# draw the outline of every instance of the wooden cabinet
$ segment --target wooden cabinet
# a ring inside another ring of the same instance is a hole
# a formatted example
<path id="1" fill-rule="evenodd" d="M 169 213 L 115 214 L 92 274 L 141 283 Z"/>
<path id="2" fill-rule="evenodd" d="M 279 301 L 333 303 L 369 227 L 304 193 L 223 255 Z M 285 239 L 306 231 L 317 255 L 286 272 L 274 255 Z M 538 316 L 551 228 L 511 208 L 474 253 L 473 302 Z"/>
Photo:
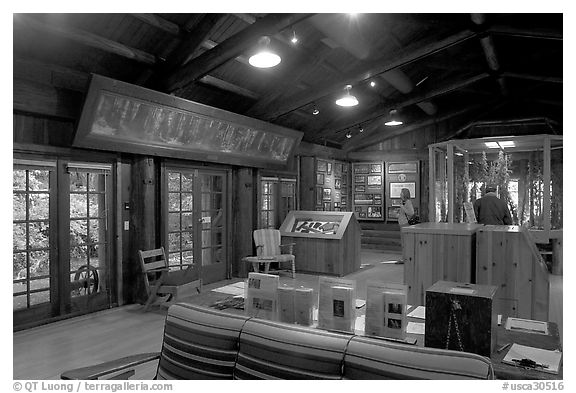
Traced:
<path id="1" fill-rule="evenodd" d="M 408 303 L 412 305 L 425 305 L 425 294 L 427 289 L 439 280 L 466 283 L 474 283 L 476 248 L 476 231 L 483 225 L 477 224 L 422 223 L 416 225 L 404 227 L 401 230 L 404 265 L 404 282 L 408 287 Z"/>
<path id="2" fill-rule="evenodd" d="M 295 254 L 296 271 L 301 272 L 343 276 L 360 269 L 360 227 L 353 213 L 349 212 L 290 211 L 280 228 L 283 243 L 295 242 L 293 253 Z"/>
<path id="3" fill-rule="evenodd" d="M 505 317 L 515 317 L 545 321 L 548 321 L 549 301 L 549 273 L 544 262 L 527 230 L 517 226 L 482 226 L 477 233 L 476 262 L 476 283 L 494 285 L 499 288 L 496 301 L 497 312 Z"/>

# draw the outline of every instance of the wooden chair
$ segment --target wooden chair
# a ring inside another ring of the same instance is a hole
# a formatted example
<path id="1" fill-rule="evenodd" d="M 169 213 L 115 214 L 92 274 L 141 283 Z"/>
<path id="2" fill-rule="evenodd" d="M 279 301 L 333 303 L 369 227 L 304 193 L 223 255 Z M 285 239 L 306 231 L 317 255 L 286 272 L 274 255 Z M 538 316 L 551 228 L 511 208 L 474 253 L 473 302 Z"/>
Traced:
<path id="1" fill-rule="evenodd" d="M 148 297 L 143 310 L 147 311 L 152 304 L 156 303 L 163 304 L 167 306 L 178 301 L 178 297 L 189 296 L 200 292 L 201 288 L 201 280 L 193 280 L 193 273 L 191 264 L 186 270 L 170 271 L 169 266 L 164 247 L 161 248 L 149 250 L 139 250 L 139 256 L 144 279 L 145 286 Z"/>
<path id="2" fill-rule="evenodd" d="M 296 243 L 281 244 L 281 238 L 280 231 L 276 229 L 257 229 L 253 233 L 254 242 L 256 246 L 257 256 L 246 257 L 244 260 L 252 264 L 254 271 L 258 272 L 260 263 L 264 263 L 264 274 L 269 272 L 270 263 L 275 262 L 280 263 L 291 263 L 291 268 L 292 278 L 295 278 L 295 257 L 293 254 L 293 247 Z M 281 250 L 287 250 L 283 253 Z"/>

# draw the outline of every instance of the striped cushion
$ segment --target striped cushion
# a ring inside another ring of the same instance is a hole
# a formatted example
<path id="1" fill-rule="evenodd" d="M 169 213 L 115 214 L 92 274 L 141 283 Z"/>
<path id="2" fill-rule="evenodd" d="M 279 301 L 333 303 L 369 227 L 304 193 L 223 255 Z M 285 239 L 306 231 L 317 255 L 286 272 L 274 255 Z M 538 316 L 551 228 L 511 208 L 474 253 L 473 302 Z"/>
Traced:
<path id="1" fill-rule="evenodd" d="M 239 379 L 341 379 L 342 371 L 342 363 L 346 346 L 351 336 L 323 331 L 311 328 L 271 321 L 251 319 L 245 325 L 240 336 L 240 348 L 234 378 Z"/>
<path id="2" fill-rule="evenodd" d="M 229 314 L 206 308 L 182 303 L 178 303 L 169 308 L 165 324 L 163 345 L 157 375 L 157 379 L 232 379 L 234 367 L 238 349 L 238 341 L 241 329 L 248 317 Z"/>
<path id="3" fill-rule="evenodd" d="M 350 342 L 347 349 L 344 362 L 344 379 L 438 379 L 442 380 L 455 379 L 494 379 L 494 374 L 490 360 L 479 355 L 449 350 L 412 346 L 384 341 L 378 339 L 355 336 Z"/>

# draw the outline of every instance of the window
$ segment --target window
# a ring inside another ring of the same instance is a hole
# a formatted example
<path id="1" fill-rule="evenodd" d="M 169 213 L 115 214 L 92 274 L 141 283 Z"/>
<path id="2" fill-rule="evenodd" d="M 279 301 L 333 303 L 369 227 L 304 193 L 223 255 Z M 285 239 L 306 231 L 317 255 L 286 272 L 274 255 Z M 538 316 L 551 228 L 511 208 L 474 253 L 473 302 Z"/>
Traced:
<path id="1" fill-rule="evenodd" d="M 279 228 L 289 211 L 296 209 L 296 180 L 292 178 L 268 177 L 262 177 L 260 183 L 259 228 Z"/>
<path id="2" fill-rule="evenodd" d="M 168 243 L 169 263 L 171 270 L 180 270 L 194 265 L 194 176 L 193 172 L 168 171 Z"/>
<path id="3" fill-rule="evenodd" d="M 44 166 L 24 165 L 15 165 L 13 172 L 13 310 L 20 310 L 51 302 L 51 286 L 52 274 L 51 257 L 55 250 L 54 232 L 55 222 L 52 204 L 54 200 L 55 184 L 55 166 L 49 167 Z"/>

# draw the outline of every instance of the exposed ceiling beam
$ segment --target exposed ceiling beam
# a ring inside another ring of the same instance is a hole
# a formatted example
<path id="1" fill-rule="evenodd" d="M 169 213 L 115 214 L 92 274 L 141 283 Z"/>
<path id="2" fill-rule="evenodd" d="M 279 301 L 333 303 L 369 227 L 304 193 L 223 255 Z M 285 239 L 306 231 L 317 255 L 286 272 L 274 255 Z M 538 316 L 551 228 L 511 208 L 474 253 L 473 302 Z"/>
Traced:
<path id="1" fill-rule="evenodd" d="M 206 75 L 201 78 L 197 81 L 199 82 L 211 85 L 230 92 L 256 100 L 260 97 L 258 94 L 252 91 L 239 86 L 234 84 L 212 76 L 210 75 Z"/>
<path id="2" fill-rule="evenodd" d="M 190 61 L 177 71 L 163 81 L 163 90 L 170 92 L 181 89 L 241 54 L 248 49 L 257 43 L 258 39 L 263 36 L 272 35 L 311 16 L 313 14 L 269 14 L 236 34 L 230 37 L 212 49 L 207 51 Z"/>
<path id="3" fill-rule="evenodd" d="M 130 47 L 94 34 L 86 31 L 70 27 L 56 26 L 42 22 L 32 17 L 22 14 L 17 14 L 14 18 L 15 22 L 22 23 L 29 27 L 44 33 L 52 34 L 74 41 L 83 45 L 95 48 L 149 65 L 155 65 L 160 61 L 157 57 L 153 55 L 135 48 Z"/>
<path id="4" fill-rule="evenodd" d="M 532 28 L 528 29 L 517 28 L 509 26 L 501 26 L 497 25 L 495 26 L 490 26 L 487 30 L 488 33 L 499 35 L 506 35 L 519 37 L 526 38 L 545 39 L 554 40 L 563 40 L 563 36 L 562 31 L 547 29 Z"/>
<path id="5" fill-rule="evenodd" d="M 344 86 L 348 84 L 353 85 L 371 78 L 375 76 L 391 70 L 408 64 L 426 57 L 475 37 L 477 33 L 467 30 L 461 32 L 446 38 L 438 40 L 432 40 L 425 44 L 413 45 L 402 50 L 395 58 L 388 62 L 376 64 L 371 64 L 362 69 L 355 72 L 346 74 L 337 84 L 331 83 L 327 83 L 317 87 L 312 91 L 301 92 L 285 100 L 283 104 L 274 108 L 271 106 L 267 112 L 266 120 L 270 120 L 275 119 L 283 115 L 324 97 L 335 93 L 341 91 Z"/>
<path id="6" fill-rule="evenodd" d="M 132 13 L 131 15 L 136 18 L 146 23 L 170 34 L 176 36 L 180 35 L 181 31 L 180 27 L 176 24 L 154 14 L 138 13 Z"/>
<path id="7" fill-rule="evenodd" d="M 43 84 L 60 89 L 65 89 L 77 91 L 85 94 L 88 89 L 90 78 L 90 74 L 80 71 L 58 65 L 41 62 L 34 60 L 13 57 L 13 77 L 15 78 L 27 80 Z"/>
<path id="8" fill-rule="evenodd" d="M 383 142 L 384 141 L 418 129 L 462 115 L 466 114 L 478 109 L 478 105 L 448 113 L 442 116 L 431 118 L 421 122 L 389 130 L 388 127 L 381 125 L 375 127 L 381 132 L 384 126 L 387 130 L 378 134 L 374 134 L 369 138 L 351 140 L 342 147 L 347 152 L 360 149 L 372 145 Z"/>
<path id="9" fill-rule="evenodd" d="M 369 111 L 370 116 L 359 121 L 358 119 L 349 122 L 343 126 L 341 125 L 336 132 L 357 126 L 360 124 L 366 124 L 374 121 L 377 119 L 388 115 L 391 109 L 399 109 L 414 105 L 451 92 L 462 89 L 490 76 L 488 73 L 484 73 L 462 80 L 454 81 L 445 86 L 435 89 L 431 89 L 422 93 L 410 96 L 404 100 L 390 103 L 376 110 Z M 319 138 L 328 133 L 334 132 L 334 128 L 327 128 L 317 133 Z M 365 127 L 362 138 L 368 138 L 373 130 L 371 127 Z"/>
<path id="10" fill-rule="evenodd" d="M 532 80 L 541 82 L 558 83 L 563 83 L 563 78 L 561 77 L 553 77 L 537 75 L 519 73 L 507 72 L 503 72 L 501 76 L 506 77 L 521 79 Z"/>
<path id="11" fill-rule="evenodd" d="M 500 66 L 496 52 L 496 50 L 492 36 L 487 35 L 480 38 L 480 43 L 489 68 L 493 72 L 498 76 L 496 78 L 500 86 L 500 90 L 503 95 L 507 95 L 508 91 L 505 80 L 499 74 L 500 70 Z M 486 18 L 484 14 L 471 14 L 471 19 L 475 24 L 479 26 L 483 26 L 485 22 Z"/>

